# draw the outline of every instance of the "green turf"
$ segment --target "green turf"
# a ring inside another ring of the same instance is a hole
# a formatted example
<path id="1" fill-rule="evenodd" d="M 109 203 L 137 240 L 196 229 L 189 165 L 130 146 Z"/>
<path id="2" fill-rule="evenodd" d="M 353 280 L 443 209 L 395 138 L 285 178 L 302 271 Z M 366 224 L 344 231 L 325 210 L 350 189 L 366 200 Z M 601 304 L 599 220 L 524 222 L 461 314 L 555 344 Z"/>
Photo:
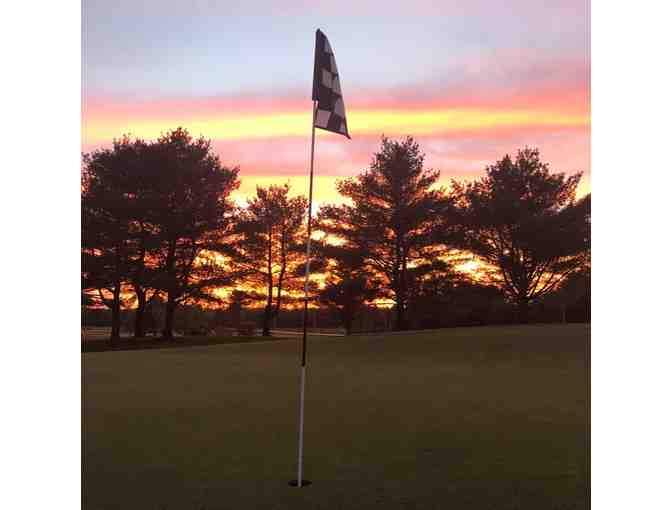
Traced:
<path id="1" fill-rule="evenodd" d="M 86 509 L 414 509 L 588 509 L 588 327 L 584 325 L 537 325 L 521 327 L 464 328 L 403 335 L 383 335 L 311 340 L 306 409 L 306 475 L 314 484 L 300 490 L 286 485 L 295 473 L 299 341 L 277 342 L 83 354 L 83 502 Z"/>

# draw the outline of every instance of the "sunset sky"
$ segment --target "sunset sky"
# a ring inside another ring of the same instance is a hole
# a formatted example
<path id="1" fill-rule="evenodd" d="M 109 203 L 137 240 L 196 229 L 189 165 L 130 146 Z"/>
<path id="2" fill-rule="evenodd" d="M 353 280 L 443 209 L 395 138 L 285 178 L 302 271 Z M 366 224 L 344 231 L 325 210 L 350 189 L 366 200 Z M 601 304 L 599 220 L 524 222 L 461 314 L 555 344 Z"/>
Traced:
<path id="1" fill-rule="evenodd" d="M 426 154 L 426 167 L 440 170 L 442 182 L 483 176 L 485 166 L 525 145 L 537 146 L 554 171 L 585 173 L 579 188 L 581 194 L 590 191 L 590 9 L 588 0 L 531 1 L 527 0 L 414 1 L 367 1 L 311 2 L 302 0 L 230 2 L 222 1 L 124 0 L 120 1 L 84 0 L 82 28 L 82 151 L 110 146 L 112 139 L 126 133 L 149 139 L 180 125 L 211 140 L 224 165 L 240 166 L 242 183 L 237 199 L 249 195 L 257 184 L 290 182 L 295 192 L 306 193 L 309 160 L 314 33 L 318 27 L 329 37 L 338 65 L 352 140 L 319 130 L 316 145 L 316 199 L 320 202 L 339 200 L 333 184 L 336 179 L 355 175 L 367 167 L 383 133 L 392 138 L 413 134 Z"/>

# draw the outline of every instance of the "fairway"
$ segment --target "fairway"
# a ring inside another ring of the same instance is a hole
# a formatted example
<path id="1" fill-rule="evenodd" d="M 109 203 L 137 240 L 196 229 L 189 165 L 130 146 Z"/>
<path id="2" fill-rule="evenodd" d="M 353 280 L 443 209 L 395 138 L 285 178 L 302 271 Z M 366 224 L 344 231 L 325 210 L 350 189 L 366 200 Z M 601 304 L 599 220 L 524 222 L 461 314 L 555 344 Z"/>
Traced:
<path id="1" fill-rule="evenodd" d="M 296 476 L 299 340 L 260 343 L 83 354 L 83 502 L 86 509 L 200 510 L 229 509 L 588 509 L 589 325 L 569 324 L 446 329 L 416 333 L 310 339 L 308 350 L 308 378 L 306 394 L 305 476 L 314 483 L 300 490 L 286 484 Z"/>

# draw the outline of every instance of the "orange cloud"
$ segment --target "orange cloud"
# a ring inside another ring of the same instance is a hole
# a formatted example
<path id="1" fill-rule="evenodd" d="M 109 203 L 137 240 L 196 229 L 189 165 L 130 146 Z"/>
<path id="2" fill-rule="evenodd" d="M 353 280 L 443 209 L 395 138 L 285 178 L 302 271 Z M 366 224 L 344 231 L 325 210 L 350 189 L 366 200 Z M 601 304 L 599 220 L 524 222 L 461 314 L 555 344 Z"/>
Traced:
<path id="1" fill-rule="evenodd" d="M 452 108 L 440 110 L 356 110 L 348 112 L 348 123 L 352 135 L 385 133 L 394 134 L 412 134 L 416 135 L 484 130 L 525 126 L 546 127 L 574 127 L 588 125 L 590 121 L 588 114 L 574 113 L 550 109 L 536 110 Z M 155 138 L 169 127 L 182 125 L 195 134 L 201 134 L 212 139 L 242 139 L 299 136 L 306 135 L 310 129 L 311 116 L 310 111 L 298 112 L 275 112 L 267 114 L 238 114 L 186 119 L 176 115 L 174 119 L 157 120 L 149 119 L 116 119 L 94 118 L 84 122 L 83 137 L 86 143 L 106 142 L 123 133 L 131 133 L 135 136 L 148 139 Z"/>

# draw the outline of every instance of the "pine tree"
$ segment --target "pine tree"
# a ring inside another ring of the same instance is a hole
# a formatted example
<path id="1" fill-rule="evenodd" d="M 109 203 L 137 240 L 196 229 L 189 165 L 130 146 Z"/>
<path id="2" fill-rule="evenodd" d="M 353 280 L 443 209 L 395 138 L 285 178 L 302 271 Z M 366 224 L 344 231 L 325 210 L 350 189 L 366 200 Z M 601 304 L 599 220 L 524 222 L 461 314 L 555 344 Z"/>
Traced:
<path id="1" fill-rule="evenodd" d="M 307 201 L 304 196 L 289 197 L 290 186 L 286 184 L 282 186 L 257 187 L 255 196 L 249 199 L 246 207 L 239 210 L 236 231 L 238 239 L 233 247 L 232 258 L 239 271 L 245 275 L 245 282 L 257 291 L 247 294 L 265 302 L 262 329 L 263 336 L 269 336 L 272 319 L 278 316 L 284 300 L 291 299 L 291 292 L 302 288 L 304 256 L 304 223 L 307 207 Z"/>
<path id="2" fill-rule="evenodd" d="M 400 142 L 383 137 L 380 151 L 374 155 L 370 168 L 354 178 L 346 179 L 337 184 L 338 192 L 353 203 L 336 206 L 332 205 L 323 207 L 319 213 L 320 229 L 346 247 L 362 254 L 364 266 L 369 274 L 379 276 L 382 281 L 382 294 L 395 302 L 396 312 L 395 330 L 407 329 L 407 309 L 409 305 L 409 269 L 414 265 L 432 259 L 443 249 L 436 241 L 436 226 L 450 204 L 442 190 L 433 188 L 439 177 L 439 171 L 425 170 L 423 166 L 424 158 L 417 143 L 410 137 Z"/>
<path id="3" fill-rule="evenodd" d="M 486 169 L 487 175 L 482 179 L 466 184 L 454 183 L 453 190 L 462 207 L 463 247 L 476 255 L 492 270 L 489 274 L 489 283 L 497 285 L 518 308 L 518 318 L 521 323 L 528 322 L 529 304 L 557 288 L 568 276 L 582 267 L 589 256 L 588 245 L 589 240 L 590 196 L 576 201 L 576 189 L 581 177 L 580 173 L 567 177 L 562 173 L 551 173 L 548 164 L 542 162 L 538 149 L 526 148 L 517 152 L 515 161 L 508 155 Z"/>

